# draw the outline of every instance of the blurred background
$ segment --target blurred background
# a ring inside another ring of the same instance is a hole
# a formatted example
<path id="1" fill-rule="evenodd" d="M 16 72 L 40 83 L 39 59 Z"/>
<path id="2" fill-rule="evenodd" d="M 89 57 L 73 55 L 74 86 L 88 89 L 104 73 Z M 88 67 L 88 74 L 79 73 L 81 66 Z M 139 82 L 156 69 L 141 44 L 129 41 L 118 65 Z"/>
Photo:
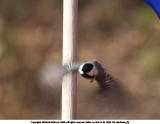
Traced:
<path id="1" fill-rule="evenodd" d="M 160 23 L 156 15 L 151 8 L 146 5 L 142 0 L 136 0 L 132 1 L 124 0 L 79 0 L 78 34 L 78 56 L 79 60 L 86 61 L 94 59 L 98 60 L 114 77 L 121 81 L 127 90 L 135 97 L 139 100 L 139 107 L 134 114 L 118 115 L 110 115 L 102 111 L 105 106 L 98 106 L 99 101 L 95 100 L 97 87 L 96 83 L 91 84 L 88 80 L 82 79 L 78 74 L 78 95 L 77 118 L 80 119 L 160 119 L 160 74 Z M 63 2 L 62 0 L 1 0 L 0 3 L 0 119 L 61 119 L 61 84 L 53 87 L 41 86 L 40 81 L 37 75 L 40 69 L 45 65 L 51 65 L 55 63 L 61 64 L 62 56 L 62 16 L 63 12 L 62 8 Z"/>

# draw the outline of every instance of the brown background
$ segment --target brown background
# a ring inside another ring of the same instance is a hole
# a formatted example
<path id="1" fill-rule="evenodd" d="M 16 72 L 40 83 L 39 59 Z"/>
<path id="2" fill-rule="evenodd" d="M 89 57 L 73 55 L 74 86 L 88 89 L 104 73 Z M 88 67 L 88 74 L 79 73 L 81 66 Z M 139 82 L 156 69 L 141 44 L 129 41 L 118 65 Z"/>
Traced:
<path id="1" fill-rule="evenodd" d="M 98 101 L 94 99 L 96 93 L 97 85 L 96 83 L 91 84 L 88 80 L 83 79 L 78 75 L 78 111 L 77 115 L 78 119 L 156 119 L 160 119 L 160 94 L 160 41 L 160 23 L 157 16 L 155 14 L 143 1 L 139 0 L 79 0 L 78 39 L 78 59 L 85 61 L 95 59 L 101 62 L 114 77 L 121 81 L 126 88 L 136 97 L 142 102 L 137 113 L 130 115 L 116 115 L 109 116 L 109 113 L 105 113 L 101 110 L 107 106 L 97 106 Z M 59 86 L 51 88 L 40 87 L 37 75 L 38 71 L 44 64 L 61 63 L 62 47 L 62 0 L 1 0 L 0 3 L 0 119 L 60 119 L 61 103 L 61 87 Z"/>

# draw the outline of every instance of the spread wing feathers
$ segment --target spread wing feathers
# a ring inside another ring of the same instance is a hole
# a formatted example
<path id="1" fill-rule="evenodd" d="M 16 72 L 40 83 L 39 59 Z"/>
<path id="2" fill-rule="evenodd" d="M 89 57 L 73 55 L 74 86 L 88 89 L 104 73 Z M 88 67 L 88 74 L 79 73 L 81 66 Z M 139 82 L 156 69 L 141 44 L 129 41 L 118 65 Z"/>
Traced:
<path id="1" fill-rule="evenodd" d="M 100 87 L 100 89 L 98 91 L 98 96 L 97 98 L 99 102 L 102 107 L 103 111 L 111 114 L 112 113 L 117 113 L 118 115 L 118 112 L 122 114 L 122 112 L 126 112 L 131 110 L 133 106 L 133 105 L 130 98 L 132 98 L 131 97 L 130 93 L 121 86 L 121 83 L 116 80 L 102 67 L 100 63 L 96 63 L 96 65 L 99 70 L 99 74 L 97 75 L 96 79 Z"/>

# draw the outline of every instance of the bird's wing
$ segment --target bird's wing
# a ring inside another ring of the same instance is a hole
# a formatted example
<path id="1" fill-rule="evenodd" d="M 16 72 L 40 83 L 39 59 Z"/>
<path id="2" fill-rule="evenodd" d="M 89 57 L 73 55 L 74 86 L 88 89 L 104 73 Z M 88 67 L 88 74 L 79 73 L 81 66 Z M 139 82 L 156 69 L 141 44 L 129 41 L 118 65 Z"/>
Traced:
<path id="1" fill-rule="evenodd" d="M 99 105 L 102 106 L 103 106 L 103 111 L 118 112 L 125 112 L 132 107 L 133 104 L 130 101 L 130 93 L 123 87 L 121 82 L 116 80 L 116 79 L 111 76 L 102 66 L 103 65 L 98 64 L 99 72 L 97 79 L 96 77 L 97 83 L 98 83 L 100 88 L 99 88 L 98 92 L 97 96 L 98 95 L 97 99 L 99 99 Z"/>
<path id="2" fill-rule="evenodd" d="M 66 65 L 62 66 L 63 65 L 53 64 L 47 65 L 40 68 L 38 72 L 38 77 L 40 84 L 42 84 L 46 86 L 53 86 L 60 85 L 60 83 L 59 83 L 64 75 L 71 72 L 77 72 L 79 68 L 79 66 L 83 63 L 79 61 Z"/>

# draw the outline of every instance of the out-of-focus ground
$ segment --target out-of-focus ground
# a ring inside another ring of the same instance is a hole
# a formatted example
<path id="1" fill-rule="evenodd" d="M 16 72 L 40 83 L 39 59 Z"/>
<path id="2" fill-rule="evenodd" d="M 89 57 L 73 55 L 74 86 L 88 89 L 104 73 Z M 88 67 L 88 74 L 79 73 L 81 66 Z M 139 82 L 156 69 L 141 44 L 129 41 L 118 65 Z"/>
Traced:
<path id="1" fill-rule="evenodd" d="M 160 44 L 160 22 L 154 12 L 141 0 L 134 0 L 130 1 L 126 0 L 121 1 L 119 0 L 79 0 L 78 34 L 78 59 L 85 61 L 95 59 L 101 62 L 114 77 L 121 81 L 127 90 L 140 101 L 140 106 L 135 114 L 117 115 L 111 115 L 102 111 L 106 106 L 98 106 L 98 102 L 94 98 L 98 85 L 95 83 L 91 84 L 88 80 L 83 79 L 78 75 L 78 102 L 77 118 L 80 119 L 160 119 Z M 41 0 L 37 1 L 29 0 L 1 0 L 0 3 L 0 119 L 61 119 L 61 85 L 52 88 L 40 86 L 39 80 L 37 74 L 40 68 L 46 64 L 61 63 L 62 47 L 62 0 Z"/>

